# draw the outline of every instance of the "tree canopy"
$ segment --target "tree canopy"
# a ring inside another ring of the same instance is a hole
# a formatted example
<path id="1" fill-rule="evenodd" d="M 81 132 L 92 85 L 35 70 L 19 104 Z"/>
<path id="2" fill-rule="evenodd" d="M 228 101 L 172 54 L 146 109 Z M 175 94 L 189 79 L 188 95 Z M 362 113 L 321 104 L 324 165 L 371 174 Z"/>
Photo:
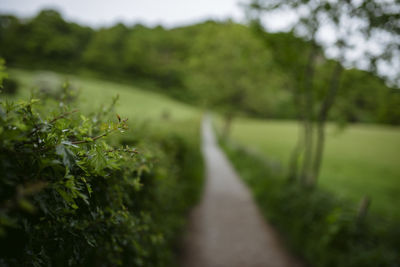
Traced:
<path id="1" fill-rule="evenodd" d="M 53 69 L 66 72 L 80 73 L 89 71 L 105 79 L 117 79 L 142 85 L 146 88 L 159 90 L 166 94 L 184 101 L 213 108 L 218 107 L 219 111 L 239 113 L 257 117 L 293 119 L 297 117 L 298 111 L 293 104 L 293 90 L 301 83 L 302 71 L 307 61 L 307 51 L 312 45 L 309 40 L 299 37 L 295 32 L 281 33 L 269 33 L 261 29 L 255 30 L 250 26 L 242 25 L 229 21 L 210 21 L 188 26 L 170 29 L 137 25 L 127 26 L 120 23 L 113 26 L 99 29 L 93 29 L 64 20 L 58 12 L 53 10 L 43 10 L 35 17 L 28 19 L 21 19 L 11 15 L 0 15 L 0 57 L 4 58 L 9 66 L 29 68 Z M 400 96 L 399 91 L 387 86 L 383 80 L 371 72 L 354 68 L 343 70 L 344 87 L 338 92 L 338 105 L 333 107 L 329 119 L 339 119 L 343 121 L 399 124 L 400 118 L 393 107 L 398 104 Z M 315 67 L 315 85 L 317 99 L 323 95 L 326 88 L 322 86 L 329 77 L 335 61 L 326 59 L 322 47 L 317 46 L 317 63 Z M 385 30 L 385 24 L 375 24 Z"/>

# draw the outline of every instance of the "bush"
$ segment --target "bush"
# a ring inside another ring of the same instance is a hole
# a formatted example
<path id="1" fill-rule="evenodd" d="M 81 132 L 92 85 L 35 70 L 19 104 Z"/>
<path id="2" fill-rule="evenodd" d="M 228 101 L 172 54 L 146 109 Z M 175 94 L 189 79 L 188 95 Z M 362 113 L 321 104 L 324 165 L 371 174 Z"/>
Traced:
<path id="1" fill-rule="evenodd" d="M 9 78 L 5 78 L 3 82 L 3 88 L 1 88 L 1 91 L 6 94 L 11 95 L 15 95 L 17 92 L 19 85 L 17 81 L 13 79 Z"/>
<path id="2" fill-rule="evenodd" d="M 44 107 L 37 98 L 16 103 L 1 102 L 0 112 L 0 266 L 169 266 L 174 265 L 174 248 L 188 208 L 195 202 L 201 183 L 201 163 L 198 148 L 181 136 L 172 133 L 168 138 L 149 132 L 139 133 L 135 137 L 136 148 L 125 146 L 112 146 L 104 140 L 114 132 L 124 132 L 127 128 L 127 121 L 113 114 L 113 104 L 109 109 L 86 117 L 77 111 L 53 101 L 46 101 Z M 120 139 L 113 139 L 118 144 Z"/>
<path id="3" fill-rule="evenodd" d="M 354 204 L 347 201 L 339 199 L 330 193 L 318 188 L 313 190 L 302 187 L 295 183 L 290 183 L 274 170 L 272 165 L 260 157 L 250 153 L 244 149 L 230 144 L 223 144 L 225 150 L 244 180 L 249 186 L 261 210 L 268 219 L 282 234 L 289 246 L 311 266 L 364 266 L 399 266 L 400 260 L 397 250 L 400 246 L 400 233 L 395 222 L 385 222 L 384 219 L 371 214 L 363 220 L 357 219 L 357 212 Z"/>

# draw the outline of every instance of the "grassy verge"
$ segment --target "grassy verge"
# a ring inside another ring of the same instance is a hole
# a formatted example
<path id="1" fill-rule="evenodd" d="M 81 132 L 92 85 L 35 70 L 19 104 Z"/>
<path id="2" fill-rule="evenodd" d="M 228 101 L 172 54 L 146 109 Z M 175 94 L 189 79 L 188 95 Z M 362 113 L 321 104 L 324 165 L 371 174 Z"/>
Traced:
<path id="1" fill-rule="evenodd" d="M 361 221 L 357 217 L 356 206 L 352 203 L 341 199 L 323 189 L 318 189 L 311 191 L 306 191 L 297 185 L 286 182 L 276 165 L 240 147 L 225 143 L 223 145 L 224 149 L 238 171 L 253 193 L 254 197 L 265 217 L 269 219 L 281 233 L 292 250 L 303 258 L 311 266 L 397 266 L 400 260 L 397 249 L 400 245 L 400 232 L 395 223 L 386 221 L 381 217 L 369 215 Z"/>
<path id="2" fill-rule="evenodd" d="M 327 129 L 326 145 L 322 169 L 318 185 L 340 197 L 347 198 L 357 203 L 366 195 L 372 198 L 371 212 L 378 214 L 386 218 L 400 219 L 400 210 L 396 203 L 400 203 L 400 128 L 396 127 L 372 125 L 350 125 L 340 132 L 334 125 L 329 125 Z M 238 119 L 234 122 L 231 137 L 236 142 L 254 150 L 273 161 L 280 162 L 286 167 L 292 149 L 297 139 L 298 128 L 296 123 L 291 121 Z"/>

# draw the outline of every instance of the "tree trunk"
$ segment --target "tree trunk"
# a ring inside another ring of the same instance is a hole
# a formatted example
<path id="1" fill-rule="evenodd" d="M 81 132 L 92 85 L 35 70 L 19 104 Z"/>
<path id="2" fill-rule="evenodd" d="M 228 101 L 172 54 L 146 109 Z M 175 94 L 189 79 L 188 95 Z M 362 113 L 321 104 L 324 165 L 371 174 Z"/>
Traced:
<path id="1" fill-rule="evenodd" d="M 289 182 L 292 182 L 298 179 L 298 167 L 300 160 L 300 156 L 304 148 L 303 135 L 301 127 L 303 118 L 302 113 L 301 89 L 301 85 L 297 84 L 295 87 L 293 92 L 294 96 L 294 104 L 296 108 L 297 112 L 298 129 L 297 128 L 298 133 L 297 140 L 296 144 L 291 153 L 289 164 L 288 168 L 289 170 L 287 178 Z"/>
<path id="2" fill-rule="evenodd" d="M 369 208 L 371 204 L 371 200 L 369 196 L 364 196 L 360 202 L 357 214 L 357 222 L 358 224 L 362 224 L 364 221 L 367 215 Z"/>
<path id="3" fill-rule="evenodd" d="M 292 151 L 290 158 L 289 164 L 289 168 L 288 181 L 292 182 L 298 179 L 298 172 L 299 166 L 300 156 L 304 148 L 304 141 L 300 125 L 300 122 L 299 125 L 297 141 L 296 145 Z"/>
<path id="4" fill-rule="evenodd" d="M 231 127 L 233 119 L 233 113 L 230 113 L 230 112 L 226 114 L 225 119 L 225 123 L 222 134 L 223 140 L 227 140 L 229 137 L 231 129 Z"/>
<path id="5" fill-rule="evenodd" d="M 328 91 L 326 96 L 322 104 L 320 111 L 318 115 L 317 128 L 317 137 L 315 155 L 313 163 L 313 167 L 312 172 L 310 179 L 310 184 L 315 185 L 318 179 L 321 167 L 323 156 L 325 140 L 325 126 L 327 118 L 328 118 L 329 112 L 335 100 L 340 83 L 340 80 L 343 69 L 342 65 L 338 61 L 332 73 L 329 91 Z"/>
<path id="6" fill-rule="evenodd" d="M 304 83 L 304 99 L 303 112 L 304 118 L 303 122 L 304 126 L 304 156 L 301 173 L 300 179 L 303 184 L 308 184 L 309 180 L 310 173 L 312 161 L 313 143 L 313 107 L 314 103 L 313 90 L 313 85 L 315 69 L 315 61 L 317 54 L 317 47 L 315 43 L 316 42 L 312 42 L 311 50 L 308 59 L 307 65 L 305 70 Z"/>

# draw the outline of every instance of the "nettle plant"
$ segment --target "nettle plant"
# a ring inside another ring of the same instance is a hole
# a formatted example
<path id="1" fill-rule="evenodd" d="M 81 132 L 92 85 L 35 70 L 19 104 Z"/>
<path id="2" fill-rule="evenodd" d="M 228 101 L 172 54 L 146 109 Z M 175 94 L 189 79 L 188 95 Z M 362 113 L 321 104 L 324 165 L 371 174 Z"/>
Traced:
<path id="1" fill-rule="evenodd" d="M 114 98 L 111 105 L 87 117 L 66 104 L 69 95 L 65 93 L 65 97 L 59 101 L 34 99 L 13 103 L 2 100 L 0 108 L 0 265 L 11 266 L 74 266 L 78 265 L 111 266 L 123 264 L 140 265 L 148 255 L 144 243 L 153 242 L 158 233 L 151 234 L 148 225 L 149 217 L 137 207 L 133 197 L 141 188 L 140 180 L 151 172 L 152 160 L 127 146 L 116 148 L 106 142 L 106 137 L 114 133 L 121 133 L 127 130 L 127 121 L 114 113 L 114 106 L 118 98 Z M 68 85 L 64 85 L 64 92 L 68 92 Z"/>

